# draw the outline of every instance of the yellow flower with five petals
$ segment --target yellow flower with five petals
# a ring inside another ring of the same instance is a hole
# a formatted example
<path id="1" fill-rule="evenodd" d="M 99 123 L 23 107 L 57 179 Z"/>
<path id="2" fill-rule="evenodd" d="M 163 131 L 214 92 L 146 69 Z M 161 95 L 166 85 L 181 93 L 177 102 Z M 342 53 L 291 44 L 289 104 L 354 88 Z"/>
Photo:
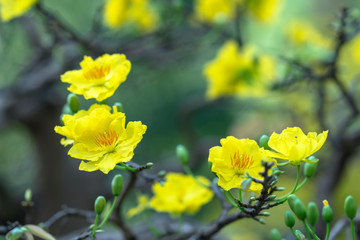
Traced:
<path id="1" fill-rule="evenodd" d="M 209 154 L 209 160 L 212 164 L 211 170 L 219 177 L 218 185 L 227 191 L 233 188 L 241 188 L 241 183 L 248 178 L 247 174 L 254 178 L 263 179 L 263 177 L 258 173 L 264 170 L 261 161 L 276 161 L 266 155 L 264 149 L 259 147 L 256 141 L 248 139 L 238 139 L 232 136 L 229 136 L 220 140 L 221 146 L 216 146 L 210 149 Z M 262 188 L 261 184 L 252 182 L 248 190 L 254 192 L 261 192 Z"/>
<path id="2" fill-rule="evenodd" d="M 134 154 L 133 152 L 145 132 L 147 127 L 139 121 L 133 122 L 129 122 L 125 129 L 125 114 L 117 111 L 117 107 L 113 107 L 113 113 L 108 105 L 93 104 L 89 110 L 81 110 L 73 115 L 64 115 L 63 120 L 65 126 L 56 126 L 54 131 L 66 137 L 66 139 L 62 141 L 72 145 L 68 153 L 71 157 L 86 160 L 81 162 L 79 169 L 88 172 L 99 170 L 106 174 L 115 167 L 118 163 L 130 161 Z"/>
<path id="3" fill-rule="evenodd" d="M 306 136 L 303 132 L 299 127 L 291 127 L 293 128 L 288 128 L 282 131 L 281 134 L 273 133 L 270 137 L 268 144 L 270 148 L 275 151 L 267 151 L 267 155 L 271 157 L 288 160 L 292 165 L 298 165 L 302 162 L 312 161 L 305 159 L 319 150 L 324 144 L 328 134 L 328 131 L 324 131 L 318 135 L 316 132 L 309 132 Z"/>
<path id="4" fill-rule="evenodd" d="M 102 101 L 112 96 L 121 83 L 125 81 L 129 72 L 130 72 L 131 64 L 123 54 L 112 54 L 114 55 L 104 54 L 104 55 L 94 60 L 91 57 L 85 56 L 83 61 L 80 63 L 81 69 L 69 71 L 61 76 L 61 81 L 66 82 L 71 84 L 68 90 L 73 93 L 83 95 L 87 99 L 94 98 L 98 101 Z"/>

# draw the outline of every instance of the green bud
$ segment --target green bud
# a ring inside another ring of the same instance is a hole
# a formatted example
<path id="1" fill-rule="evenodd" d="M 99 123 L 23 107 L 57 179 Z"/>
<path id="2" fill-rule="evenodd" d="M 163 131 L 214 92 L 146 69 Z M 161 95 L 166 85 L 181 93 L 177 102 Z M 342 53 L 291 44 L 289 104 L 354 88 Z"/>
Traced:
<path id="1" fill-rule="evenodd" d="M 180 161 L 182 165 L 188 165 L 189 159 L 189 154 L 187 149 L 184 145 L 180 144 L 178 145 L 177 145 L 176 149 L 176 153 L 177 157 Z"/>
<path id="2" fill-rule="evenodd" d="M 29 203 L 30 201 L 31 203 L 32 197 L 32 190 L 30 189 L 26 189 L 24 196 L 25 201 Z"/>
<path id="3" fill-rule="evenodd" d="M 302 240 L 305 240 L 306 238 L 304 234 L 299 230 L 295 230 L 295 233 L 296 237 L 297 237 Z"/>
<path id="4" fill-rule="evenodd" d="M 270 216 L 270 213 L 268 212 L 262 212 L 261 215 L 264 216 Z"/>
<path id="5" fill-rule="evenodd" d="M 79 101 L 78 97 L 74 93 L 70 93 L 67 98 L 67 104 L 73 113 L 76 113 L 79 109 Z"/>
<path id="6" fill-rule="evenodd" d="M 152 162 L 148 162 L 147 164 L 146 162 L 146 169 L 148 169 L 152 168 L 154 164 Z"/>
<path id="7" fill-rule="evenodd" d="M 119 196 L 121 193 L 123 186 L 123 178 L 121 174 L 117 174 L 113 179 L 111 184 L 112 192 L 114 196 Z"/>
<path id="8" fill-rule="evenodd" d="M 276 185 L 278 181 L 277 179 L 273 181 L 272 181 L 270 185 L 270 187 L 272 187 Z"/>
<path id="9" fill-rule="evenodd" d="M 252 198 L 251 196 L 249 200 L 251 201 L 255 201 L 256 199 L 256 197 L 252 196 Z"/>
<path id="10" fill-rule="evenodd" d="M 344 207 L 345 211 L 346 214 L 349 219 L 354 219 L 356 215 L 357 211 L 357 206 L 354 198 L 350 195 L 346 198 Z"/>
<path id="11" fill-rule="evenodd" d="M 317 223 L 319 215 L 319 211 L 317 205 L 313 202 L 309 202 L 307 208 L 307 219 L 310 225 L 313 226 Z"/>
<path id="12" fill-rule="evenodd" d="M 292 211 L 295 212 L 295 201 L 299 200 L 297 196 L 293 194 L 290 194 L 287 199 L 288 201 L 289 206 Z"/>
<path id="13" fill-rule="evenodd" d="M 62 109 L 62 113 L 68 115 L 72 115 L 73 113 L 70 107 L 66 104 L 67 105 L 64 105 Z"/>
<path id="14" fill-rule="evenodd" d="M 322 218 L 326 223 L 330 223 L 332 221 L 333 217 L 333 211 L 329 204 L 327 200 L 325 200 L 323 201 L 324 207 L 322 209 Z"/>
<path id="15" fill-rule="evenodd" d="M 276 191 L 284 191 L 286 189 L 283 187 L 278 187 L 277 186 Z"/>
<path id="16" fill-rule="evenodd" d="M 282 238 L 280 232 L 279 233 L 278 229 L 274 228 L 271 230 L 270 236 L 270 240 L 281 240 Z"/>
<path id="17" fill-rule="evenodd" d="M 317 167 L 317 163 L 305 163 L 304 170 L 304 175 L 308 178 L 312 177 L 316 171 Z"/>
<path id="18" fill-rule="evenodd" d="M 268 196 L 267 200 L 270 201 L 274 201 L 272 200 L 276 199 L 277 196 L 275 195 L 271 195 L 269 196 Z"/>
<path id="19" fill-rule="evenodd" d="M 106 204 L 106 201 L 104 197 L 102 196 L 98 196 L 95 202 L 94 207 L 96 214 L 99 215 L 103 212 Z"/>
<path id="20" fill-rule="evenodd" d="M 6 235 L 6 240 L 16 240 L 20 239 L 23 234 L 26 229 L 22 229 L 22 228 L 17 227 L 13 229 Z"/>
<path id="21" fill-rule="evenodd" d="M 293 228 L 295 224 L 295 218 L 292 213 L 288 210 L 285 212 L 284 219 L 286 226 L 290 227 L 288 228 Z"/>
<path id="22" fill-rule="evenodd" d="M 166 171 L 164 170 L 160 170 L 157 175 L 159 177 L 164 177 L 166 175 Z"/>
<path id="23" fill-rule="evenodd" d="M 122 103 L 118 102 L 114 103 L 114 105 L 112 105 L 116 107 L 118 112 L 123 112 L 123 107 Z"/>
<path id="24" fill-rule="evenodd" d="M 264 135 L 261 136 L 259 140 L 259 146 L 262 147 L 267 150 L 270 150 L 270 147 L 268 145 L 269 138 L 268 136 L 264 134 Z"/>
<path id="25" fill-rule="evenodd" d="M 250 179 L 245 179 L 247 180 L 243 180 L 241 183 L 241 189 L 244 191 L 246 191 L 250 188 L 252 180 Z"/>
<path id="26" fill-rule="evenodd" d="M 301 199 L 300 201 L 299 199 L 295 201 L 294 206 L 294 210 L 295 210 L 294 212 L 298 219 L 303 221 L 304 220 L 306 219 L 306 209 L 304 205 L 301 201 Z"/>

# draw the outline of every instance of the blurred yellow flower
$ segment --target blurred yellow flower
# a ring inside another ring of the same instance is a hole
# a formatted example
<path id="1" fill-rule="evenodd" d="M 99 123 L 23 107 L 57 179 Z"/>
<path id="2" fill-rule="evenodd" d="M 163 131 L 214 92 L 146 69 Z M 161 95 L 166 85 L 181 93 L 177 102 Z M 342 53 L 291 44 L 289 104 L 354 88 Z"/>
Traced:
<path id="1" fill-rule="evenodd" d="M 291 22 L 290 23 L 286 30 L 286 35 L 287 37 L 291 42 L 294 46 L 299 47 L 310 46 L 323 49 L 330 49 L 331 43 L 329 39 L 325 37 L 310 24 L 304 21 L 295 20 Z"/>
<path id="2" fill-rule="evenodd" d="M 66 137 L 67 143 L 73 144 L 68 153 L 72 157 L 88 161 L 82 161 L 78 169 L 89 172 L 99 170 L 106 174 L 116 166 L 119 162 L 127 162 L 131 160 L 134 154 L 133 152 L 145 132 L 147 127 L 139 121 L 135 122 L 129 122 L 125 129 L 125 114 L 117 111 L 117 107 L 113 107 L 113 113 L 108 105 L 93 104 L 89 110 L 81 110 L 73 115 L 64 115 L 63 120 L 65 126 L 56 126 L 54 131 Z"/>
<path id="3" fill-rule="evenodd" d="M 323 133 L 318 134 L 314 132 L 309 132 L 306 136 L 303 132 L 299 127 L 291 127 L 293 128 L 288 128 L 282 131 L 281 134 L 273 133 L 270 137 L 268 144 L 270 148 L 277 152 L 267 151 L 268 156 L 276 158 L 289 160 L 291 164 L 296 165 L 301 164 L 302 161 L 307 161 L 306 158 L 310 156 L 317 151 L 322 147 L 327 137 L 328 131 L 323 131 Z"/>
<path id="4" fill-rule="evenodd" d="M 73 93 L 83 95 L 87 99 L 94 98 L 98 101 L 102 101 L 107 98 L 112 96 L 121 83 L 125 81 L 132 65 L 123 54 L 112 54 L 114 55 L 105 54 L 94 61 L 91 57 L 85 56 L 83 61 L 80 63 L 81 69 L 77 70 L 68 71 L 61 76 L 61 81 L 66 82 L 71 84 L 68 90 Z"/>
<path id="5" fill-rule="evenodd" d="M 353 80 L 357 85 L 357 80 L 359 76 L 360 72 L 360 34 L 359 34 L 350 41 L 345 44 L 341 49 L 337 63 L 341 78 L 345 80 L 345 82 L 349 83 L 350 85 Z"/>
<path id="6" fill-rule="evenodd" d="M 5 22 L 22 15 L 27 11 L 35 4 L 36 4 L 38 0 L 0 0 L 0 10 L 1 20 Z"/>
<path id="7" fill-rule="evenodd" d="M 186 175 L 179 173 L 168 173 L 165 177 L 165 183 L 162 185 L 158 182 L 153 185 L 153 189 L 154 195 L 150 202 L 150 206 L 155 210 L 159 212 L 168 212 L 173 215 L 177 215 L 185 212 L 188 213 L 194 213 L 198 211 L 203 205 L 207 203 L 211 200 L 213 196 L 213 192 L 204 186 L 210 186 L 210 181 L 204 177 L 200 176 L 196 176 L 196 180 L 191 176 Z"/>
<path id="8" fill-rule="evenodd" d="M 246 46 L 240 51 L 238 44 L 234 40 L 229 40 L 219 50 L 215 59 L 205 65 L 204 73 L 208 82 L 208 88 L 206 93 L 207 99 L 214 99 L 223 96 L 231 96 L 235 95 L 242 96 L 259 96 L 265 94 L 270 81 L 275 79 L 276 73 L 275 60 L 268 56 L 259 54 L 256 54 L 256 50 L 254 46 Z"/>
<path id="9" fill-rule="evenodd" d="M 127 215 L 128 218 L 131 218 L 136 215 L 142 212 L 148 208 L 149 208 L 149 197 L 146 195 L 141 195 L 137 197 L 138 206 L 132 208 L 128 210 Z"/>
<path id="10" fill-rule="evenodd" d="M 212 166 L 211 170 L 219 177 L 218 185 L 227 191 L 233 188 L 241 188 L 241 182 L 248 179 L 246 172 L 255 178 L 262 179 L 264 178 L 258 173 L 265 169 L 261 164 L 261 161 L 276 161 L 266 155 L 264 149 L 259 147 L 256 141 L 248 139 L 238 139 L 232 136 L 229 136 L 220 140 L 221 146 L 215 146 L 210 149 L 208 161 L 212 163 Z M 262 188 L 262 185 L 257 183 L 252 182 L 248 190 L 254 192 L 261 192 Z"/>
<path id="11" fill-rule="evenodd" d="M 236 1 L 232 0 L 196 0 L 195 3 L 195 16 L 199 21 L 211 24 L 219 22 L 224 22 L 231 20 L 234 16 L 235 12 L 234 12 L 236 5 Z"/>
<path id="12" fill-rule="evenodd" d="M 283 5 L 284 0 L 248 0 L 247 3 L 247 8 L 254 17 L 261 21 L 266 22 L 270 22 L 276 18 L 281 9 Z"/>
<path id="13" fill-rule="evenodd" d="M 156 29 L 158 22 L 158 14 L 155 10 L 151 5 L 149 0 L 106 0 L 106 3 L 104 7 L 104 20 L 106 25 L 112 28 L 120 28 L 125 25 L 132 24 L 136 26 L 141 32 L 150 32 Z"/>

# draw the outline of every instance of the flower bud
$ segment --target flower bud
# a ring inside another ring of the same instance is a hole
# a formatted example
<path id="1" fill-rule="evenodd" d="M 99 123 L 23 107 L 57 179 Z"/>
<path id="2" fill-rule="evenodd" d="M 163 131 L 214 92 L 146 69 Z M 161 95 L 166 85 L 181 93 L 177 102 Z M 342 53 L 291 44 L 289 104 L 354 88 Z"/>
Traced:
<path id="1" fill-rule="evenodd" d="M 276 199 L 277 196 L 275 195 L 271 195 L 269 196 L 268 196 L 267 200 L 270 201 L 274 201 L 272 200 Z"/>
<path id="2" fill-rule="evenodd" d="M 166 171 L 164 170 L 160 170 L 157 175 L 159 177 L 164 177 L 166 175 Z"/>
<path id="3" fill-rule="evenodd" d="M 123 107 L 122 103 L 118 102 L 116 102 L 116 104 L 115 102 L 113 106 L 115 106 L 118 112 L 123 112 Z"/>
<path id="4" fill-rule="evenodd" d="M 250 179 L 243 180 L 241 183 L 241 189 L 244 191 L 246 191 L 250 188 L 252 180 L 249 178 Z"/>
<path id="5" fill-rule="evenodd" d="M 148 162 L 148 164 L 147 162 L 145 166 L 147 170 L 148 169 L 149 169 L 153 167 L 154 163 L 150 162 Z"/>
<path id="6" fill-rule="evenodd" d="M 323 201 L 324 207 L 322 209 L 322 218 L 326 223 L 330 223 L 332 221 L 333 217 L 333 211 L 329 204 L 327 200 L 325 200 Z"/>
<path id="7" fill-rule="evenodd" d="M 26 229 L 17 227 L 13 229 L 6 235 L 6 239 L 12 240 L 16 240 L 20 239 L 24 232 L 24 229 L 26 232 Z"/>
<path id="8" fill-rule="evenodd" d="M 94 207 L 96 214 L 99 215 L 103 212 L 106 204 L 106 201 L 104 197 L 102 196 L 98 196 L 95 202 Z"/>
<path id="9" fill-rule="evenodd" d="M 70 107 L 66 104 L 67 105 L 64 105 L 62 109 L 62 113 L 68 115 L 72 115 L 73 113 Z"/>
<path id="10" fill-rule="evenodd" d="M 270 236 L 270 240 L 281 240 L 282 238 L 280 232 L 279 233 L 278 229 L 274 228 L 271 230 Z"/>
<path id="11" fill-rule="evenodd" d="M 304 170 L 304 175 L 308 178 L 312 177 L 316 171 L 317 167 L 317 163 L 305 163 Z"/>
<path id="12" fill-rule="evenodd" d="M 30 189 L 26 189 L 24 196 L 25 201 L 29 203 L 31 202 L 32 198 L 32 190 Z"/>
<path id="13" fill-rule="evenodd" d="M 287 199 L 288 201 L 289 206 L 292 211 L 295 212 L 295 201 L 298 200 L 299 200 L 297 196 L 293 194 L 290 194 Z"/>
<path id="14" fill-rule="evenodd" d="M 298 219 L 303 221 L 304 220 L 306 219 L 306 209 L 304 205 L 301 201 L 301 199 L 300 201 L 299 199 L 295 201 L 294 206 L 294 210 L 295 210 L 294 212 Z"/>
<path id="15" fill-rule="evenodd" d="M 189 159 L 189 155 L 188 151 L 184 145 L 180 144 L 178 145 L 177 145 L 176 149 L 176 153 L 177 157 L 180 161 L 182 165 L 188 165 Z"/>
<path id="16" fill-rule="evenodd" d="M 67 104 L 73 113 L 76 113 L 79 109 L 79 101 L 78 97 L 74 93 L 70 93 L 67 98 Z"/>
<path id="17" fill-rule="evenodd" d="M 278 187 L 277 186 L 276 191 L 284 191 L 286 189 L 283 187 Z"/>
<path id="18" fill-rule="evenodd" d="M 354 219 L 356 215 L 357 211 L 357 206 L 354 198 L 350 195 L 346 198 L 344 207 L 345 211 L 346 214 L 349 219 Z"/>
<path id="19" fill-rule="evenodd" d="M 315 226 L 315 225 L 317 222 L 319 215 L 319 211 L 317 205 L 313 202 L 309 202 L 307 208 L 307 219 L 309 223 L 311 226 Z"/>
<path id="20" fill-rule="evenodd" d="M 119 196 L 121 193 L 123 186 L 123 178 L 121 174 L 119 174 L 115 176 L 114 177 L 111 184 L 112 192 L 114 196 Z"/>
<path id="21" fill-rule="evenodd" d="M 288 228 L 293 228 L 293 227 L 295 224 L 295 218 L 291 212 L 287 210 L 285 213 L 284 218 L 284 219 L 286 226 L 290 227 Z"/>
<path id="22" fill-rule="evenodd" d="M 304 234 L 299 230 L 295 230 L 295 233 L 296 237 L 302 240 L 305 240 L 306 238 Z"/>
<path id="23" fill-rule="evenodd" d="M 259 146 L 262 147 L 267 150 L 270 150 L 270 147 L 268 145 L 269 138 L 268 136 L 264 134 L 264 135 L 261 136 L 259 140 Z"/>

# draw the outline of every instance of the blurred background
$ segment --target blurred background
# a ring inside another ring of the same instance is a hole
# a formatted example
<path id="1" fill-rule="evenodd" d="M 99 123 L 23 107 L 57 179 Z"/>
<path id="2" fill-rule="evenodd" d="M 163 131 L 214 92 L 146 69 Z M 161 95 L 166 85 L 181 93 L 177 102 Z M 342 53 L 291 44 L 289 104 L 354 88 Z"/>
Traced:
<path id="1" fill-rule="evenodd" d="M 357 98 L 357 78 L 360 71 L 360 44 L 356 34 L 360 25 L 356 26 L 351 40 L 343 44 L 334 64 L 338 69 L 337 75 L 342 82 L 343 90 L 336 84 L 323 81 L 320 85 L 302 72 L 303 64 L 314 68 L 316 72 L 322 73 L 324 64 L 330 62 L 336 49 L 338 16 L 342 8 L 356 9 L 360 7 L 359 1 L 309 0 L 273 1 L 278 5 L 269 18 L 262 17 L 264 12 L 272 6 L 257 10 L 261 1 L 253 1 L 253 8 L 239 10 L 234 20 L 224 13 L 210 20 L 200 14 L 195 0 L 153 0 L 145 6 L 138 0 L 130 4 L 138 4 L 130 17 L 116 24 L 116 20 L 107 19 L 102 0 L 41 0 L 21 16 L 0 23 L 0 224 L 23 219 L 24 213 L 21 204 L 26 188 L 32 189 L 34 196 L 33 222 L 37 223 L 46 220 L 64 205 L 75 208 L 92 209 L 94 199 L 99 195 L 111 195 L 109 184 L 114 174 L 105 175 L 100 172 L 82 172 L 78 170 L 79 160 L 70 158 L 67 154 L 68 149 L 59 144 L 61 137 L 54 132 L 54 127 L 60 124 L 60 116 L 66 100 L 68 84 L 60 82 L 60 76 L 68 70 L 79 69 L 79 64 L 85 55 L 95 58 L 105 53 L 124 53 L 132 64 L 130 75 L 107 103 L 122 102 L 128 121 L 142 121 L 149 128 L 135 151 L 133 161 L 142 164 L 153 162 L 152 172 L 165 171 L 183 171 L 175 156 L 176 145 L 181 143 L 189 148 L 191 155 L 191 166 L 196 174 L 212 177 L 207 161 L 209 148 L 220 144 L 220 139 L 231 135 L 240 138 L 258 139 L 262 134 L 278 133 L 287 127 L 300 126 L 305 132 L 329 130 L 329 139 L 317 155 L 320 159 L 317 174 L 298 194 L 305 203 L 314 199 L 320 204 L 321 200 L 328 199 L 333 208 L 338 210 L 337 219 L 343 217 L 343 199 L 351 193 L 359 203 L 360 193 L 358 186 L 360 166 L 358 159 L 359 128 L 357 107 L 360 103 Z M 206 96 L 210 84 L 204 70 L 207 63 L 214 60 L 223 44 L 230 39 L 235 39 L 239 45 L 255 45 L 259 50 L 275 59 L 275 79 L 271 79 L 271 88 L 260 96 L 226 94 L 211 98 Z M 277 227 L 284 231 L 283 215 L 288 206 L 284 205 L 271 210 L 265 226 L 250 220 L 239 221 L 225 228 L 221 233 L 224 239 L 265 239 L 272 227 Z M 220 210 L 220 204 L 214 200 L 195 215 L 199 221 L 209 222 L 217 218 Z M 287 173 L 281 176 L 279 186 L 291 188 L 297 171 L 289 166 L 284 168 Z M 125 210 L 134 206 L 134 200 L 140 191 L 151 194 L 151 186 L 140 183 L 126 203 Z M 344 90 L 354 99 L 355 109 L 345 98 Z M 82 99 L 80 108 L 85 109 L 93 102 Z M 297 79 L 287 84 L 289 70 L 293 74 L 291 79 Z M 142 219 L 137 216 L 129 220 L 135 224 Z M 122 13 L 117 15 L 126 16 L 126 9 L 119 9 Z M 345 231 L 338 239 L 347 239 Z M 215 2 L 211 11 L 218 9 Z"/>

